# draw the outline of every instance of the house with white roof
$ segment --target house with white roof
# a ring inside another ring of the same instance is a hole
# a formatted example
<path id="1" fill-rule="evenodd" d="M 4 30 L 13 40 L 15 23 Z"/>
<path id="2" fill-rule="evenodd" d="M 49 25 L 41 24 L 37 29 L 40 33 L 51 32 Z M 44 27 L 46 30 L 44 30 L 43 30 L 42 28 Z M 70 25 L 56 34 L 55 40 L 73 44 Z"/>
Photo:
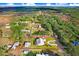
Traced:
<path id="1" fill-rule="evenodd" d="M 12 47 L 12 49 L 16 49 L 17 46 L 19 46 L 19 42 L 15 42 Z"/>
<path id="2" fill-rule="evenodd" d="M 24 43 L 24 47 L 30 47 L 31 43 L 27 41 L 27 42 Z"/>
<path id="3" fill-rule="evenodd" d="M 24 50 L 23 53 L 24 54 L 28 54 L 30 52 L 28 50 Z"/>
<path id="4" fill-rule="evenodd" d="M 35 44 L 39 46 L 45 45 L 45 39 L 40 38 L 36 39 L 36 40 Z"/>

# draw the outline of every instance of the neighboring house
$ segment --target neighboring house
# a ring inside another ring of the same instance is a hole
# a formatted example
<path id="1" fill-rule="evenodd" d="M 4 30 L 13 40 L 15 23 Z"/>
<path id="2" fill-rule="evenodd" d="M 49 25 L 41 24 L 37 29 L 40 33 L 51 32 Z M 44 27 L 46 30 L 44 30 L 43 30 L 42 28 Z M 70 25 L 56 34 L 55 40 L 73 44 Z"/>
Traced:
<path id="1" fill-rule="evenodd" d="M 24 33 L 24 38 L 28 38 L 30 36 L 31 32 L 31 30 L 24 29 L 20 30 Z"/>
<path id="2" fill-rule="evenodd" d="M 31 43 L 27 41 L 24 43 L 24 47 L 30 47 Z"/>
<path id="3" fill-rule="evenodd" d="M 14 49 L 15 50 L 18 45 L 19 47 L 19 42 L 15 42 L 12 47 L 12 49 Z"/>
<path id="4" fill-rule="evenodd" d="M 31 34 L 31 30 L 27 29 L 29 30 L 25 29 L 22 29 L 21 31 L 26 34 Z"/>
<path id="5" fill-rule="evenodd" d="M 22 51 L 23 54 L 27 54 L 31 51 L 27 48 L 23 48 Z"/>
<path id="6" fill-rule="evenodd" d="M 21 23 L 27 24 L 29 22 L 27 21 L 21 21 Z"/>
<path id="7" fill-rule="evenodd" d="M 32 30 L 27 30 L 23 29 L 20 31 L 25 32 L 26 32 L 30 33 L 31 31 Z"/>
<path id="8" fill-rule="evenodd" d="M 43 54 L 36 54 L 36 56 L 50 56 L 47 54 L 41 53 Z"/>
<path id="9" fill-rule="evenodd" d="M 28 50 L 25 50 L 24 49 L 23 54 L 27 54 L 31 51 Z"/>
<path id="10" fill-rule="evenodd" d="M 36 43 L 35 41 L 36 45 L 40 46 L 44 45 L 46 40 L 41 38 L 36 39 Z"/>

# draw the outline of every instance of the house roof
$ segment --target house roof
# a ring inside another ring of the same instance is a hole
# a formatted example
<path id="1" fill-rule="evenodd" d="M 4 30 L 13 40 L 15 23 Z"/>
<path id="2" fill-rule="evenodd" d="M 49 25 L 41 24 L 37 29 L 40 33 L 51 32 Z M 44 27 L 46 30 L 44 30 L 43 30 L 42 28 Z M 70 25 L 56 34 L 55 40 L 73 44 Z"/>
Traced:
<path id="1" fill-rule="evenodd" d="M 15 42 L 12 47 L 14 49 L 16 49 L 17 46 L 19 46 L 19 42 Z"/>
<path id="2" fill-rule="evenodd" d="M 28 47 L 32 44 L 29 42 L 25 42 L 24 45 L 26 47 Z"/>
<path id="3" fill-rule="evenodd" d="M 44 44 L 44 39 L 40 38 L 38 39 L 36 39 L 36 45 L 44 45 L 45 43 Z"/>

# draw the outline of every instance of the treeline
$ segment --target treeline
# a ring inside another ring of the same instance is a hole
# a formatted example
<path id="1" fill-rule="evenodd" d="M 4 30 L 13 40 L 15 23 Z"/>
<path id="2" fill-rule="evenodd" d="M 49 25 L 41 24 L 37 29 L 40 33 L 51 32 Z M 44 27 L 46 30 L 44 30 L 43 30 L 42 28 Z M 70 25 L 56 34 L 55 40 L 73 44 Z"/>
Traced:
<path id="1" fill-rule="evenodd" d="M 67 22 L 67 23 L 63 21 L 56 16 L 54 16 L 50 15 L 52 16 L 40 15 L 38 16 L 37 17 L 37 18 L 41 23 L 43 27 L 47 30 L 55 33 L 58 37 L 57 39 L 58 39 L 61 44 L 62 44 L 64 48 L 67 53 L 67 54 L 72 55 L 79 55 L 78 48 L 79 50 L 79 47 L 78 46 L 74 46 L 73 47 L 72 42 L 79 39 L 78 35 L 79 33 L 79 31 L 76 26 L 71 23 L 73 22 Z"/>

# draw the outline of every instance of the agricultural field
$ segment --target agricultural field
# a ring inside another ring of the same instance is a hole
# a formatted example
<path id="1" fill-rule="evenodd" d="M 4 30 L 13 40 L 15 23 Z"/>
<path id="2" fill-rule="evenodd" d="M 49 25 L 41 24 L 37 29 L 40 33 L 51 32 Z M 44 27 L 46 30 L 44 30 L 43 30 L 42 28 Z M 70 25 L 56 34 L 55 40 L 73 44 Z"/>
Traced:
<path id="1" fill-rule="evenodd" d="M 69 55 L 74 56 L 76 55 L 77 57 L 79 54 L 79 50 L 78 52 L 79 46 L 74 46 L 72 43 L 75 41 L 79 41 L 79 12 L 79 8 L 76 7 L 72 8 L 67 8 L 63 7 L 59 8 L 44 8 L 42 7 L 38 8 L 34 7 L 33 9 L 33 7 L 29 8 L 21 7 L 16 7 L 16 9 L 12 9 L 15 7 L 10 7 L 10 8 L 9 12 L 6 7 L 5 10 L 5 12 L 1 11 L 0 14 L 0 56 L 35 56 L 39 55 L 52 56 L 68 56 L 66 55 L 71 56 Z M 2 10 L 1 7 L 0 9 Z"/>

